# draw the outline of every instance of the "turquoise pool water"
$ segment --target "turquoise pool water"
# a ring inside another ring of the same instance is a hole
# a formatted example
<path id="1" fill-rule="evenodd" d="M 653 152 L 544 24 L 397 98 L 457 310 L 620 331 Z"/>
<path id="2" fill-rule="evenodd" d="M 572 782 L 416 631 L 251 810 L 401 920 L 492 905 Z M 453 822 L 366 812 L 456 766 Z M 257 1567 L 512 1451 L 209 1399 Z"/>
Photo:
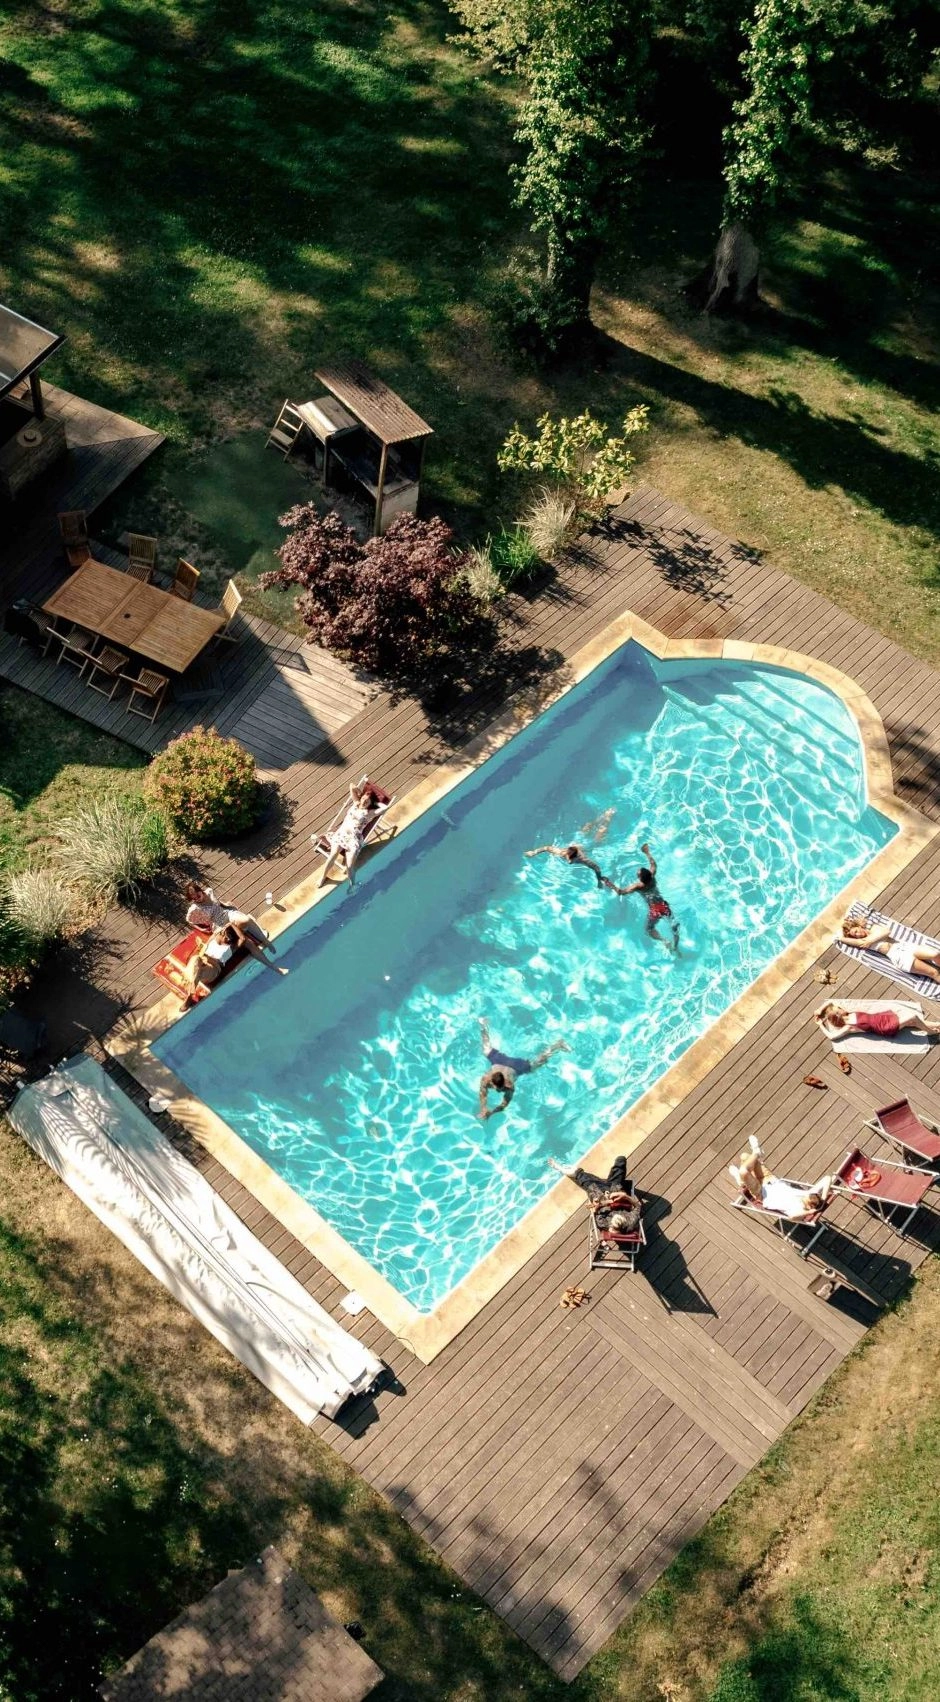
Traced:
<path id="1" fill-rule="evenodd" d="M 281 937 L 286 980 L 254 964 L 239 972 L 163 1036 L 155 1049 L 171 1068 L 422 1312 L 438 1303 L 552 1186 L 546 1157 L 576 1161 L 742 992 L 895 833 L 895 826 L 866 804 L 861 753 L 854 724 L 839 699 L 805 678 L 754 665 L 658 663 L 632 642 L 361 868 L 357 889 L 340 888 Z M 645 936 L 643 901 L 599 892 L 590 873 L 548 857 L 526 860 L 527 847 L 579 840 L 620 885 L 632 880 L 646 839 L 658 858 L 660 884 L 682 925 L 677 958 Z M 503 1051 L 528 1057 L 563 1035 L 572 1048 L 520 1082 L 509 1111 L 484 1123 L 476 1117 L 481 1013 Z"/>

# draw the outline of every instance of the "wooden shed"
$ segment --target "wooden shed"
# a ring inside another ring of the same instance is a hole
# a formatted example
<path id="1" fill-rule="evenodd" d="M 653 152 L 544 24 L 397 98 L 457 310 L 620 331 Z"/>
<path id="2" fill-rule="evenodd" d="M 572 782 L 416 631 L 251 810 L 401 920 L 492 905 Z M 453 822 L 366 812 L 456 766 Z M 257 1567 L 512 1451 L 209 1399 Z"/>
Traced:
<path id="1" fill-rule="evenodd" d="M 285 403 L 270 439 L 288 455 L 307 432 L 319 447 L 324 486 L 349 484 L 371 510 L 373 535 L 380 535 L 397 515 L 417 511 L 425 444 L 433 429 L 393 391 L 357 359 L 348 358 L 324 365 L 315 372 L 327 393 L 307 402 Z"/>

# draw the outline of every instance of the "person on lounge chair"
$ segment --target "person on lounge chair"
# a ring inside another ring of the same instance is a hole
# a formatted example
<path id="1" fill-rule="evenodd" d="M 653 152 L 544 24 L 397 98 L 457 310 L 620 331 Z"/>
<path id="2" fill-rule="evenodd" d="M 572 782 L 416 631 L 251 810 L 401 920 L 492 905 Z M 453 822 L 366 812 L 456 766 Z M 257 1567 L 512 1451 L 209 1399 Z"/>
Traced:
<path id="1" fill-rule="evenodd" d="M 813 1217 L 826 1205 L 833 1191 L 833 1175 L 823 1176 L 812 1188 L 804 1189 L 775 1175 L 766 1168 L 761 1147 L 756 1137 L 751 1136 L 747 1147 L 741 1154 L 737 1165 L 732 1164 L 728 1169 L 737 1187 L 751 1199 L 768 1211 L 792 1221 Z"/>
<path id="2" fill-rule="evenodd" d="M 846 917 L 842 924 L 841 937 L 847 944 L 883 955 L 896 969 L 940 983 L 940 955 L 915 942 L 893 940 L 888 927 L 882 924 L 871 925 L 862 918 Z"/>
<path id="3" fill-rule="evenodd" d="M 210 988 L 218 981 L 237 947 L 243 947 L 251 955 L 281 976 L 286 976 L 289 972 L 287 967 L 272 964 L 265 956 L 262 949 L 252 937 L 237 924 L 230 922 L 200 941 L 187 963 L 184 970 L 188 990 L 183 994 L 184 1002 L 190 1002 L 199 986 Z"/>
<path id="4" fill-rule="evenodd" d="M 231 924 L 237 927 L 246 938 L 254 941 L 261 950 L 276 956 L 276 947 L 255 917 L 238 908 L 219 901 L 211 888 L 205 887 L 197 881 L 190 881 L 185 888 L 185 895 L 190 902 L 186 914 L 186 920 L 190 927 L 206 931 L 215 931 Z"/>
<path id="5" fill-rule="evenodd" d="M 606 1180 L 579 1167 L 566 1168 L 549 1156 L 548 1165 L 572 1181 L 587 1194 L 598 1229 L 616 1234 L 631 1233 L 638 1228 L 641 1216 L 641 1205 L 633 1190 L 633 1183 L 627 1179 L 626 1170 L 627 1161 L 624 1155 L 614 1159 Z"/>
<path id="6" fill-rule="evenodd" d="M 556 1051 L 570 1049 L 564 1039 L 556 1041 L 532 1060 L 505 1054 L 491 1045 L 487 1021 L 480 1017 L 481 1037 L 484 1055 L 492 1067 L 481 1077 L 479 1087 L 479 1117 L 484 1121 L 507 1108 L 513 1097 L 518 1076 L 528 1074 L 544 1066 Z M 488 1104 L 488 1094 L 491 1090 L 502 1094 L 502 1102 L 492 1108 Z"/>
<path id="7" fill-rule="evenodd" d="M 349 802 L 342 820 L 337 829 L 327 836 L 328 854 L 318 885 L 322 886 L 335 865 L 341 861 L 351 886 L 353 885 L 353 872 L 366 837 L 390 805 L 391 800 L 384 801 L 372 784 L 367 781 L 361 784 L 351 784 L 349 790 Z"/>
<path id="8" fill-rule="evenodd" d="M 892 1008 L 874 1011 L 854 1010 L 835 1001 L 829 1001 L 814 1011 L 814 1018 L 828 1039 L 833 1042 L 856 1035 L 860 1035 L 889 1039 L 893 1038 L 901 1031 L 927 1035 L 940 1034 L 940 1022 L 926 1017 L 918 1007 L 899 1012 Z"/>

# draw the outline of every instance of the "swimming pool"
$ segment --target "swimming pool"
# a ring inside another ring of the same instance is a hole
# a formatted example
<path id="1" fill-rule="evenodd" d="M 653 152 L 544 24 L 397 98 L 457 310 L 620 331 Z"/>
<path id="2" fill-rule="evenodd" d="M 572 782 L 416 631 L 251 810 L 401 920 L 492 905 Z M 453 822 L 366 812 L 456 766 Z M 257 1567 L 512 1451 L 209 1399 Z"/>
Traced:
<path id="1" fill-rule="evenodd" d="M 896 825 L 866 803 L 863 761 L 856 727 L 839 697 L 804 676 L 756 664 L 658 661 L 631 641 L 363 866 L 355 892 L 342 888 L 280 936 L 279 948 L 292 973 L 286 981 L 252 964 L 154 1042 L 156 1055 L 421 1313 L 430 1312 L 552 1187 L 546 1157 L 576 1161 L 683 1053 L 896 833 Z M 677 959 L 645 937 L 642 901 L 598 892 L 591 874 L 549 857 L 525 859 L 526 848 L 578 839 L 620 885 L 632 880 L 646 839 L 658 858 L 660 883 L 682 925 L 682 949 Z M 572 1049 L 520 1083 L 508 1112 L 483 1124 L 476 1116 L 482 1014 L 505 1052 L 529 1056 L 563 1035 Z"/>

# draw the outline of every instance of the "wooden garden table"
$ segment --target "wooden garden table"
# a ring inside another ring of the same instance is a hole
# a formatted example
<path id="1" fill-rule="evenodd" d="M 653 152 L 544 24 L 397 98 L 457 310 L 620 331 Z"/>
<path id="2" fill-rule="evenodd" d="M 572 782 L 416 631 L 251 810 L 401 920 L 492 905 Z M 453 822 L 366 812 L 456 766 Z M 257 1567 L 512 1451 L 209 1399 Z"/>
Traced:
<path id="1" fill-rule="evenodd" d="M 70 621 L 177 674 L 185 672 L 227 620 L 223 611 L 208 610 L 90 558 L 71 575 L 43 605 L 46 612 Z"/>

